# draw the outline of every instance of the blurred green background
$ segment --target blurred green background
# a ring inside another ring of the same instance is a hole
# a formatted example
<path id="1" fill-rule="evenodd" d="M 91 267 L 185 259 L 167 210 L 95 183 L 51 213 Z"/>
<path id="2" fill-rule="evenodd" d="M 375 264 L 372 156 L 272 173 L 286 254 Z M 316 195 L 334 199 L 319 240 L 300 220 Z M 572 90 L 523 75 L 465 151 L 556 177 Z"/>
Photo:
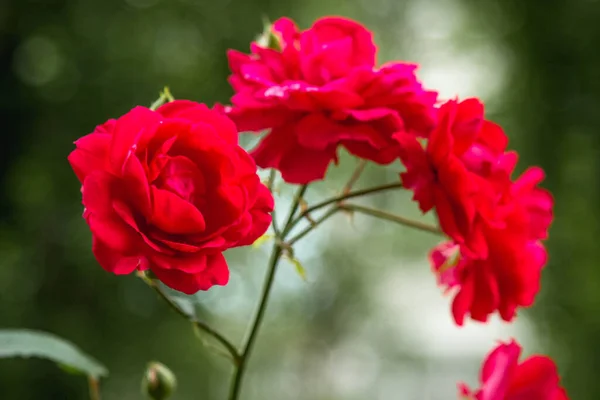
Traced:
<path id="1" fill-rule="evenodd" d="M 544 185 L 556 195 L 556 218 L 549 243 L 551 258 L 543 277 L 543 289 L 534 308 L 522 311 L 513 326 L 494 320 L 487 326 L 471 323 L 460 329 L 452 326 L 448 298 L 441 294 L 426 262 L 426 253 L 438 238 L 363 217 L 348 218 L 340 215 L 298 245 L 297 254 L 307 270 L 308 283 L 301 281 L 290 264 L 282 263 L 265 323 L 246 378 L 243 399 L 315 400 L 354 399 L 453 399 L 459 379 L 475 385 L 480 361 L 497 340 L 514 336 L 526 346 L 526 353 L 543 352 L 555 357 L 572 400 L 600 399 L 600 270 L 597 256 L 600 233 L 600 2 L 593 0 L 294 0 L 1 0 L 0 11 L 0 327 L 24 327 L 50 331 L 68 339 L 103 362 L 112 374 L 102 384 L 103 399 L 142 399 L 138 386 L 147 362 L 156 359 L 170 366 L 181 382 L 174 399 L 225 399 L 230 371 L 227 362 L 201 346 L 186 323 L 178 318 L 136 277 L 116 277 L 104 272 L 92 259 L 89 230 L 82 219 L 79 186 L 66 160 L 75 139 L 92 131 L 95 125 L 125 112 L 137 104 L 149 105 L 167 84 L 176 97 L 208 102 L 228 102 L 226 48 L 245 50 L 261 28 L 261 17 L 291 16 L 304 28 L 320 16 L 339 14 L 357 19 L 375 31 L 380 61 L 402 59 L 421 63 L 420 77 L 428 87 L 440 90 L 442 98 L 477 96 L 486 101 L 488 117 L 503 125 L 521 156 L 520 170 L 531 163 L 543 166 L 549 175 Z M 232 269 L 231 285 L 194 296 L 201 314 L 235 340 L 241 340 L 256 301 L 269 246 L 259 249 L 238 249 L 226 253 Z M 87 399 L 86 379 L 66 374 L 49 362 L 32 360 L 0 360 L 0 399 Z M 345 156 L 340 166 L 331 170 L 330 178 L 309 191 L 308 201 L 336 193 L 356 163 Z M 388 193 L 368 200 L 372 205 L 408 215 L 419 216 L 407 193 Z M 398 164 L 384 168 L 369 166 L 358 186 L 397 180 Z M 284 208 L 293 189 L 282 187 L 277 202 Z"/>

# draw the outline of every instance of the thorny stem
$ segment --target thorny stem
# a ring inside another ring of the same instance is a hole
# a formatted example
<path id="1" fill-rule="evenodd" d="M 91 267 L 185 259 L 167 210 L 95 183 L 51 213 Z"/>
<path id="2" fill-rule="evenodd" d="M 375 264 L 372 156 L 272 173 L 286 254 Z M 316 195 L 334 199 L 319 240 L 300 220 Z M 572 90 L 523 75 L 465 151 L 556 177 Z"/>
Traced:
<path id="1" fill-rule="evenodd" d="M 231 356 L 234 363 L 234 374 L 231 385 L 228 400 L 235 400 L 239 398 L 242 382 L 252 350 L 264 317 L 279 262 L 285 251 L 290 251 L 292 245 L 308 234 L 317 226 L 322 223 L 341 210 L 358 212 L 405 225 L 433 233 L 440 233 L 439 228 L 382 211 L 354 204 L 345 204 L 344 200 L 394 189 L 401 188 L 402 184 L 398 182 L 355 191 L 351 190 L 363 171 L 366 164 L 361 161 L 339 195 L 305 208 L 296 216 L 301 204 L 305 204 L 303 198 L 308 186 L 304 185 L 300 187 L 295 196 L 285 223 L 281 231 L 277 226 L 273 217 L 273 226 L 275 237 L 273 248 L 265 277 L 259 302 L 245 343 L 239 351 L 229 340 L 205 323 L 194 319 L 183 310 L 167 295 L 157 283 L 142 273 L 142 278 L 161 296 L 174 311 L 193 323 L 195 327 L 205 332 L 221 343 Z M 285 239 L 291 231 L 304 218 L 308 218 L 312 224 L 287 241 Z M 333 204 L 331 208 L 316 220 L 310 219 L 310 213 Z M 271 192 L 276 172 L 272 169 L 267 184 Z M 99 395 L 92 397 L 92 385 L 90 380 L 90 395 L 93 400 L 100 400 Z M 169 99 L 170 93 L 166 92 L 161 94 L 163 101 Z"/>
<path id="2" fill-rule="evenodd" d="M 219 342 L 226 349 L 235 365 L 240 364 L 240 356 L 235 346 L 226 338 L 220 333 L 206 323 L 196 319 L 192 316 L 188 315 L 162 288 L 157 282 L 144 275 L 142 278 L 174 311 L 192 323 L 195 327 L 211 336 Z"/>
<path id="3" fill-rule="evenodd" d="M 389 184 L 361 190 L 351 191 L 352 187 L 366 166 L 361 162 L 356 169 L 340 195 L 316 204 L 301 211 L 298 217 L 295 217 L 307 189 L 307 185 L 301 186 L 293 199 L 289 214 L 283 228 L 279 233 L 274 224 L 275 236 L 275 241 L 269 262 L 258 307 L 250 329 L 250 333 L 240 353 L 239 363 L 235 370 L 229 394 L 229 400 L 238 400 L 242 382 L 249 358 L 258 334 L 266 309 L 278 264 L 284 250 L 290 249 L 293 244 L 308 234 L 317 226 L 339 211 L 344 210 L 353 210 L 367 213 L 367 209 L 363 210 L 352 205 L 346 205 L 341 202 L 347 199 L 403 187 L 400 183 Z M 316 220 L 311 220 L 311 225 L 286 242 L 286 238 L 296 224 L 312 212 L 332 204 L 336 205 Z M 437 228 L 433 227 L 426 229 L 427 225 L 390 215 L 388 219 L 398 222 L 403 221 L 407 225 L 418 227 L 421 229 L 430 230 L 437 232 Z M 270 176 L 269 187 L 273 184 Z M 377 214 L 375 209 L 372 215 Z"/>
<path id="4" fill-rule="evenodd" d="M 308 234 L 318 225 L 328 219 L 339 211 L 344 210 L 352 212 L 357 212 L 387 220 L 424 231 L 438 234 L 442 233 L 440 229 L 434 226 L 400 216 L 388 213 L 384 211 L 354 204 L 349 204 L 341 203 L 331 208 L 319 218 L 312 221 L 310 226 L 309 226 L 293 237 L 286 241 L 287 246 L 291 246 Z"/>
<path id="5" fill-rule="evenodd" d="M 269 173 L 269 176 L 266 184 L 269 191 L 273 191 L 273 187 L 275 180 L 276 175 L 276 171 L 275 169 L 271 169 Z"/>
<path id="6" fill-rule="evenodd" d="M 347 195 L 358 180 L 359 179 L 367 164 L 367 160 L 360 160 L 358 164 L 350 178 L 344 187 L 342 191 L 342 195 Z"/>
<path id="7" fill-rule="evenodd" d="M 307 189 L 308 185 L 302 185 L 298 191 L 295 196 L 286 222 L 284 228 L 282 232 L 281 239 L 284 239 L 289 233 L 295 224 L 294 217 L 298 208 L 302 201 L 304 195 Z M 304 210 L 301 214 L 304 214 Z"/>
<path id="8" fill-rule="evenodd" d="M 341 206 L 335 206 L 330 209 L 326 212 L 318 219 L 312 221 L 310 226 L 309 226 L 287 241 L 287 245 L 291 247 L 296 242 L 301 239 L 309 233 L 320 224 L 336 213 L 341 210 Z"/>
<path id="9" fill-rule="evenodd" d="M 258 334 L 266 309 L 278 264 L 284 251 L 291 249 L 292 245 L 312 231 L 317 226 L 328 219 L 337 212 L 342 210 L 359 212 L 433 233 L 440 233 L 440 230 L 436 227 L 378 210 L 352 204 L 344 204 L 344 200 L 403 187 L 400 182 L 354 191 L 350 191 L 365 167 L 364 163 L 360 163 L 340 195 L 326 200 L 309 207 L 304 208 L 296 218 L 295 216 L 303 200 L 308 185 L 301 186 L 295 196 L 287 219 L 282 230 L 278 232 L 274 222 L 275 241 L 269 262 L 258 307 L 250 329 L 250 333 L 239 355 L 239 362 L 235 369 L 228 400 L 238 400 L 242 382 L 249 358 Z M 317 220 L 308 219 L 312 224 L 286 242 L 285 240 L 295 225 L 312 212 L 328 206 L 335 204 Z M 269 181 L 269 189 L 272 184 L 272 177 Z"/>
<path id="10" fill-rule="evenodd" d="M 284 249 L 282 242 L 285 236 L 290 229 L 295 215 L 308 186 L 303 184 L 299 189 L 294 198 L 286 223 L 280 236 L 276 238 L 268 265 L 266 274 L 258 307 L 250 328 L 250 332 L 241 352 L 239 362 L 235 371 L 230 390 L 229 400 L 234 400 L 238 399 L 241 388 L 242 379 L 246 370 L 247 363 L 255 342 L 261 325 L 263 320 L 278 264 Z"/>
<path id="11" fill-rule="evenodd" d="M 311 213 L 322 208 L 335 203 L 340 203 L 345 200 L 366 195 L 373 194 L 389 190 L 401 188 L 402 184 L 399 182 L 389 184 L 363 189 L 353 191 L 333 197 L 309 207 L 302 211 L 296 219 L 292 223 L 290 229 Z"/>
<path id="12" fill-rule="evenodd" d="M 374 217 L 386 220 L 435 234 L 442 234 L 441 230 L 437 227 L 417 221 L 409 219 L 405 217 L 389 213 L 384 211 L 363 206 L 355 204 L 340 204 L 338 207 L 343 210 L 359 212 L 360 213 L 370 215 Z"/>

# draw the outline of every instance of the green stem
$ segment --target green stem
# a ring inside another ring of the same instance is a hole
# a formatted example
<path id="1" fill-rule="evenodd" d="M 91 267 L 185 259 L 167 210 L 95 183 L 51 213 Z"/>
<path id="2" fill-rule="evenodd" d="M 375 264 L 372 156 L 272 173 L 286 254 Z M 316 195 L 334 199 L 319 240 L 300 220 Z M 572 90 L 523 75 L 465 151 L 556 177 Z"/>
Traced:
<path id="1" fill-rule="evenodd" d="M 435 234 L 442 234 L 440 228 L 404 217 L 392 214 L 384 211 L 363 206 L 355 204 L 341 204 L 337 207 L 344 210 L 353 211 L 372 216 L 377 218 L 386 220 Z"/>
<path id="2" fill-rule="evenodd" d="M 342 191 L 342 195 L 348 194 L 354 185 L 358 180 L 363 172 L 367 164 L 367 160 L 359 160 L 358 164 L 350 178 L 344 187 Z"/>
<path id="3" fill-rule="evenodd" d="M 174 311 L 192 323 L 195 327 L 211 336 L 221 344 L 229 353 L 234 364 L 237 365 L 240 363 L 240 356 L 235 346 L 225 337 L 205 322 L 198 320 L 189 315 L 176 304 L 171 298 L 162 288 L 158 283 L 147 277 L 143 277 L 144 281 L 155 290 L 155 291 Z"/>
<path id="4" fill-rule="evenodd" d="M 281 235 L 282 240 L 287 236 L 295 224 L 294 217 L 302 199 L 307 189 L 308 185 L 302 185 L 298 191 L 295 196 L 285 225 Z M 301 215 L 304 213 L 302 211 Z"/>
<path id="5" fill-rule="evenodd" d="M 172 102 L 175 100 L 173 96 L 170 91 L 169 87 L 167 86 L 165 86 L 162 93 L 165 98 L 167 101 L 168 102 Z"/>
<path id="6" fill-rule="evenodd" d="M 342 209 L 338 205 L 330 209 L 319 218 L 310 223 L 312 224 L 287 241 L 287 246 L 291 246 L 301 239 L 309 233 L 320 224 L 336 213 Z"/>
<path id="7" fill-rule="evenodd" d="M 303 210 L 296 219 L 292 221 L 292 225 L 290 228 L 294 226 L 310 213 L 332 204 L 341 202 L 348 199 L 381 192 L 394 189 L 402 188 L 402 184 L 399 182 L 378 186 L 370 188 L 353 191 L 337 196 L 318 203 Z"/>
<path id="8" fill-rule="evenodd" d="M 164 87 L 163 91 L 161 91 L 158 99 L 152 103 L 152 104 L 149 108 L 154 111 L 158 108 L 166 103 L 171 102 L 175 100 L 170 91 L 168 87 Z"/>
<path id="9" fill-rule="evenodd" d="M 276 222 L 276 210 L 275 207 L 271 213 L 272 221 L 272 227 L 276 238 L 281 236 L 281 233 Z M 275 180 L 276 175 L 276 171 L 275 169 L 271 169 L 269 175 L 269 177 L 267 183 L 267 187 L 272 194 L 273 191 L 273 187 Z"/>
<path id="10" fill-rule="evenodd" d="M 317 226 L 322 223 L 341 210 L 355 211 L 434 233 L 441 233 L 437 227 L 432 226 L 374 209 L 357 205 L 342 203 L 347 199 L 380 192 L 402 187 L 401 183 L 396 183 L 355 191 L 349 191 L 362 172 L 364 166 L 362 162 L 356 169 L 341 195 L 329 199 L 307 208 L 300 213 L 298 217 L 295 217 L 304 195 L 307 189 L 307 185 L 300 187 L 293 200 L 285 225 L 280 232 L 274 227 L 276 235 L 264 282 L 260 299 L 255 315 L 253 319 L 248 337 L 240 353 L 230 388 L 228 400 L 238 400 L 240 393 L 243 379 L 251 353 L 258 335 L 259 329 L 263 321 L 278 265 L 285 249 L 291 250 L 291 246 L 309 233 Z M 332 204 L 336 204 L 315 221 L 311 221 L 311 225 L 285 243 L 285 239 L 295 225 L 312 212 Z M 269 187 L 273 183 L 271 174 L 269 181 Z"/>
<path id="11" fill-rule="evenodd" d="M 273 187 L 275 180 L 276 175 L 276 171 L 275 169 L 271 169 L 269 173 L 269 175 L 266 186 L 271 192 L 273 191 Z"/>
<path id="12" fill-rule="evenodd" d="M 299 188 L 294 198 L 286 223 L 280 236 L 276 237 L 267 270 L 258 307 L 250 328 L 250 332 L 241 352 L 238 364 L 230 387 L 229 400 L 238 400 L 243 378 L 246 370 L 248 361 L 255 343 L 259 330 L 263 320 L 273 284 L 278 264 L 281 258 L 284 247 L 282 243 L 283 239 L 290 229 L 296 213 L 307 189 L 308 185 L 304 185 Z"/>
<path id="13" fill-rule="evenodd" d="M 282 254 L 282 248 L 277 241 L 274 245 L 264 282 L 261 297 L 256 314 L 252 323 L 250 333 L 241 354 L 240 361 L 235 371 L 230 389 L 229 400 L 235 400 L 239 398 L 243 378 L 249 358 L 258 334 L 266 309 L 274 279 L 278 263 Z"/>

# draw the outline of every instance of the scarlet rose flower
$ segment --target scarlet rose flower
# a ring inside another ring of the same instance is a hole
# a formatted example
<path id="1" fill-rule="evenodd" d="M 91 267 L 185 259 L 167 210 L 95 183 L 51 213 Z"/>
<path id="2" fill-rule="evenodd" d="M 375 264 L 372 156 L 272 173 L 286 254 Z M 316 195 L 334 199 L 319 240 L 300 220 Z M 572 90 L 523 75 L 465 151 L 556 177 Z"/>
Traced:
<path id="1" fill-rule="evenodd" d="M 487 357 L 482 367 L 480 379 L 481 387 L 473 391 L 463 384 L 459 384 L 459 394 L 462 399 L 485 400 L 568 400 L 567 392 L 559 384 L 560 380 L 555 363 L 548 356 L 534 355 L 521 362 L 518 361 L 522 349 L 518 343 L 513 340 L 508 343 L 500 343 Z"/>
<path id="2" fill-rule="evenodd" d="M 251 46 L 252 54 L 248 55 L 234 50 L 227 52 L 232 73 L 229 80 L 235 92 L 232 98 L 233 106 L 224 109 L 237 125 L 240 131 L 254 131 L 271 130 L 251 153 L 260 167 L 279 169 L 284 180 L 290 183 L 303 184 L 323 178 L 331 161 L 337 162 L 337 149 L 342 146 L 355 156 L 382 164 L 388 164 L 397 158 L 399 143 L 392 139 L 392 133 L 401 131 L 417 136 L 427 136 L 435 122 L 435 109 L 436 93 L 424 90 L 416 78 L 414 65 L 397 62 L 375 68 L 376 49 L 370 32 L 356 22 L 341 17 L 328 17 L 316 21 L 311 28 L 301 32 L 290 19 L 284 18 L 275 22 L 272 27 L 275 43 L 274 48 L 266 48 L 254 42 Z"/>
<path id="3" fill-rule="evenodd" d="M 76 149 L 69 156 L 69 161 L 82 185 L 84 216 L 92 233 L 94 255 L 103 268 L 115 274 L 128 274 L 136 270 L 150 269 L 166 286 L 189 294 L 228 282 L 229 272 L 222 252 L 228 248 L 250 244 L 265 232 L 271 221 L 273 202 L 271 194 L 258 178 L 254 161 L 237 143 L 238 135 L 234 124 L 227 118 L 201 104 L 188 101 L 175 101 L 164 105 L 155 111 L 139 106 L 118 119 L 109 121 L 97 127 L 94 132 L 76 141 Z"/>
<path id="4" fill-rule="evenodd" d="M 511 176 L 517 161 L 516 153 L 506 152 L 507 137 L 499 126 L 483 119 L 483 105 L 478 99 L 469 99 L 462 102 L 451 100 L 440 107 L 437 127 L 431 133 L 425 147 L 413 136 L 402 132 L 393 135 L 400 144 L 399 154 L 407 170 L 400 175 L 404 186 L 414 191 L 414 197 L 423 212 L 435 209 L 442 231 L 452 240 L 435 248 L 431 255 L 432 264 L 441 284 L 456 293 L 452 307 L 453 317 L 458 325 L 462 325 L 466 315 L 477 321 L 486 321 L 489 315 L 498 310 L 503 319 L 510 321 L 514 316 L 518 307 L 526 307 L 532 304 L 539 289 L 541 271 L 546 262 L 546 251 L 539 241 L 547 237 L 547 231 L 552 219 L 552 197 L 548 192 L 536 187 L 545 177 L 540 168 L 531 168 L 520 178 L 513 182 Z"/>
<path id="5" fill-rule="evenodd" d="M 439 277 L 440 283 L 456 293 L 452 306 L 453 317 L 458 325 L 462 325 L 467 314 L 474 320 L 485 322 L 490 314 L 498 311 L 502 319 L 509 322 L 514 318 L 517 308 L 531 306 L 540 288 L 541 272 L 547 260 L 547 253 L 540 241 L 548 236 L 548 229 L 551 222 L 553 201 L 550 193 L 537 187 L 544 177 L 543 171 L 538 168 L 531 168 L 511 185 L 508 193 L 503 194 L 506 201 L 497 205 L 504 215 L 502 224 L 493 225 L 488 223 L 482 223 L 482 234 L 488 245 L 488 255 L 484 258 L 473 258 L 460 252 L 458 244 L 452 242 L 442 244 L 433 250 L 431 256 L 432 265 Z"/>

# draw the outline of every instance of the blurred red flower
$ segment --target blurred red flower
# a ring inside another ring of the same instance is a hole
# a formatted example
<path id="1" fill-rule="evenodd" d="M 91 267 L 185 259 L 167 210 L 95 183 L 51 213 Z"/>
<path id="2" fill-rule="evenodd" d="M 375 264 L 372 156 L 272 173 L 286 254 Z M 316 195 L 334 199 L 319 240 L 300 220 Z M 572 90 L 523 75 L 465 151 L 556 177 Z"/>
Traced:
<path id="1" fill-rule="evenodd" d="M 517 361 L 522 350 L 520 345 L 513 340 L 507 344 L 501 343 L 488 355 L 482 367 L 480 379 L 481 387 L 474 392 L 463 384 L 459 384 L 459 394 L 461 398 L 480 400 L 568 400 L 567 392 L 559 384 L 560 380 L 555 363 L 549 357 L 538 355 L 532 356 L 521 362 Z"/>

